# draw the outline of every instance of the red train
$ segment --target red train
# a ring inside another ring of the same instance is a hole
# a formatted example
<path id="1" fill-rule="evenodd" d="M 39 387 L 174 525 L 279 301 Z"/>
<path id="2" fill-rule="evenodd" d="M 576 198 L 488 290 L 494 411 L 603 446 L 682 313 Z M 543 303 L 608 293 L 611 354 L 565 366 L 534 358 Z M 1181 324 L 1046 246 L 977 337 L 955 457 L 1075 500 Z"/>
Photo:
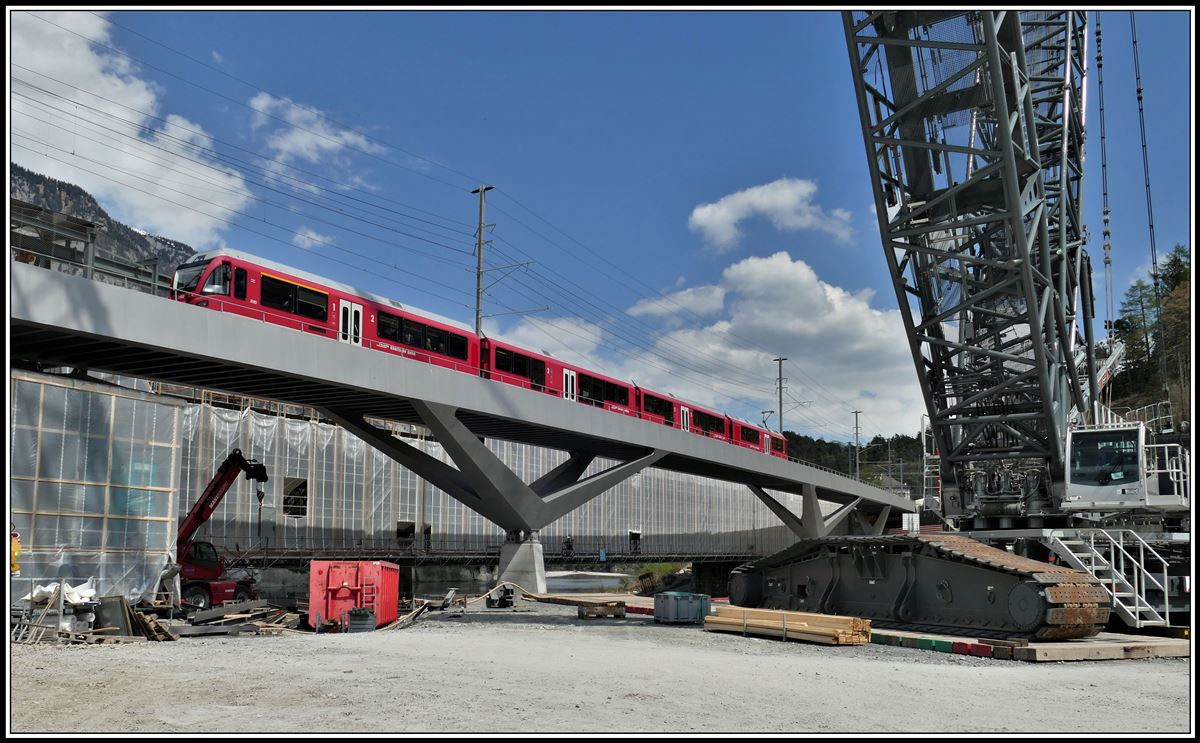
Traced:
<path id="1" fill-rule="evenodd" d="M 727 442 L 786 459 L 786 439 L 763 428 L 662 394 L 498 340 L 477 336 L 468 325 L 238 251 L 223 249 L 197 254 L 192 261 L 176 268 L 171 298 L 194 305 L 245 316 L 356 345 L 403 356 L 586 404 Z"/>

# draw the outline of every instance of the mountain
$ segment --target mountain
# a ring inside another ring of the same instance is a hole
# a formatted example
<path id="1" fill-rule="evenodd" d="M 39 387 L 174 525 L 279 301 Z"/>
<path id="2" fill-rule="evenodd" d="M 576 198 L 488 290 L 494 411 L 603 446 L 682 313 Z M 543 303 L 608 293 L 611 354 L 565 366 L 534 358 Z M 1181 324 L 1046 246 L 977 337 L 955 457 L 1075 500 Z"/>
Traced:
<path id="1" fill-rule="evenodd" d="M 99 252 L 109 254 L 123 260 L 140 261 L 157 256 L 160 260 L 159 271 L 163 274 L 170 274 L 181 263 L 197 252 L 189 245 L 164 237 L 152 235 L 130 227 L 114 219 L 100 206 L 92 195 L 80 187 L 39 174 L 11 162 L 10 197 L 47 209 L 59 212 L 94 223 L 97 228 L 96 246 Z"/>

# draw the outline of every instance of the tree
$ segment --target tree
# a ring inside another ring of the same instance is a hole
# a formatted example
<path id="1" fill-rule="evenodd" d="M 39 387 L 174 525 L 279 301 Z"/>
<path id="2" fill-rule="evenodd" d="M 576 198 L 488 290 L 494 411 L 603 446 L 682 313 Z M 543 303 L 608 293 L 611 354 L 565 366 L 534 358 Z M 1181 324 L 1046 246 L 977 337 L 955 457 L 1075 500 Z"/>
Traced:
<path id="1" fill-rule="evenodd" d="M 1123 331 L 1118 330 L 1120 339 L 1126 344 L 1126 356 L 1139 366 L 1145 364 L 1147 373 L 1150 368 L 1150 352 L 1153 345 L 1152 335 L 1157 322 L 1154 293 L 1152 286 L 1143 279 L 1139 278 L 1128 288 L 1120 309 L 1120 318 L 1123 322 Z"/>
<path id="2" fill-rule="evenodd" d="M 1161 281 L 1164 294 L 1172 293 L 1180 284 L 1189 279 L 1190 267 L 1190 250 L 1181 244 L 1176 244 L 1164 262 L 1160 271 Z"/>

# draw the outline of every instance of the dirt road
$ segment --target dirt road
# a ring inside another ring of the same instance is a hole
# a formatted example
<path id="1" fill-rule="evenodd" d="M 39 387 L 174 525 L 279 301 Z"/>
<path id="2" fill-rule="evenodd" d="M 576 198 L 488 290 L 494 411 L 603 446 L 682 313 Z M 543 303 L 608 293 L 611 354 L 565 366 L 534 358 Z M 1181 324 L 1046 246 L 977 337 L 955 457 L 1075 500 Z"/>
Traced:
<path id="1" fill-rule="evenodd" d="M 374 633 L 193 638 L 173 642 L 99 646 L 13 646 L 11 658 L 11 730 L 16 733 L 85 731 L 155 733 L 279 732 L 786 732 L 790 733 L 1083 732 L 1188 733 L 1190 660 L 1172 659 L 1032 664 L 881 646 L 830 647 L 704 632 L 695 626 L 657 625 L 648 617 L 579 621 L 570 607 L 536 604 L 530 611 L 470 611 L 462 619 L 435 614 L 404 630 Z"/>

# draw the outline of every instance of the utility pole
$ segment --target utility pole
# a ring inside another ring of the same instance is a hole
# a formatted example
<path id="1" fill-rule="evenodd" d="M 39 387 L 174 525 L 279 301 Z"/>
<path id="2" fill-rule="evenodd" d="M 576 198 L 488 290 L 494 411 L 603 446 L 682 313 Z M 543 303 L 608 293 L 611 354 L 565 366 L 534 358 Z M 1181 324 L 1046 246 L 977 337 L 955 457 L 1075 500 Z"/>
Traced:
<path id="1" fill-rule="evenodd" d="M 852 411 L 855 416 L 855 459 L 854 463 L 855 475 L 856 479 L 861 479 L 860 474 L 859 449 L 859 435 L 860 429 L 858 421 L 858 415 L 864 411 L 857 410 Z"/>
<path id="2" fill-rule="evenodd" d="M 778 413 L 778 425 L 780 434 L 783 435 L 783 400 L 784 380 L 782 372 L 782 363 L 788 359 L 785 357 L 779 357 L 773 360 L 778 363 L 778 396 L 779 400 Z"/>
<path id="3" fill-rule="evenodd" d="M 475 328 L 475 332 L 477 336 L 481 335 L 483 286 L 482 282 L 483 274 L 483 253 L 485 224 L 484 220 L 486 191 L 493 190 L 493 186 L 484 185 L 470 192 L 479 195 L 479 210 L 476 253 L 477 258 Z"/>

